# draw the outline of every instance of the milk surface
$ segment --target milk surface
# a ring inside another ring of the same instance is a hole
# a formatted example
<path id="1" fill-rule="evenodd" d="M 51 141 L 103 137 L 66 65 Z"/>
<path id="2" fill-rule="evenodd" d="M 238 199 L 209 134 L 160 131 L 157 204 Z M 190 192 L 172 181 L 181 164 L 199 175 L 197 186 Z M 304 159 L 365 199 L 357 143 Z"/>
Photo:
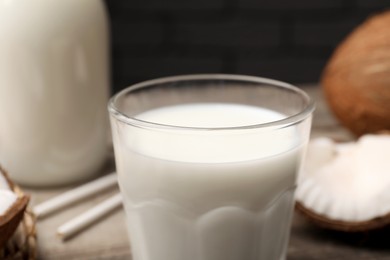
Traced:
<path id="1" fill-rule="evenodd" d="M 139 127 L 118 126 L 119 131 L 114 134 L 114 138 L 121 138 L 116 143 L 115 149 L 120 186 L 123 194 L 128 218 L 127 222 L 134 260 L 260 260 L 284 259 L 289 234 L 296 174 L 300 159 L 300 146 L 295 127 L 290 127 L 272 131 L 255 129 L 235 130 L 197 130 L 193 129 L 179 130 L 162 128 L 158 130 Z M 201 104 L 180 105 L 152 110 L 136 116 L 141 120 L 167 125 L 216 128 L 260 124 L 285 118 L 283 114 L 261 108 L 234 104 L 205 103 Z"/>

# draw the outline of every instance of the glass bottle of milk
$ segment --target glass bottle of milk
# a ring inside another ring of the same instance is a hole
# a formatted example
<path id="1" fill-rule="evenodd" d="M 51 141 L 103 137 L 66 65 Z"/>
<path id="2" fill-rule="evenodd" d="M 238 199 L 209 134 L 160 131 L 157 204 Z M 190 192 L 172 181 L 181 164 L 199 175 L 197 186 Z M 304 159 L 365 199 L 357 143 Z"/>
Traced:
<path id="1" fill-rule="evenodd" d="M 103 165 L 106 157 L 107 124 L 106 105 L 109 93 L 108 23 L 104 3 L 98 0 L 0 0 L 0 162 L 9 172 L 13 179 L 23 185 L 38 186 L 61 185 L 90 177 Z"/>

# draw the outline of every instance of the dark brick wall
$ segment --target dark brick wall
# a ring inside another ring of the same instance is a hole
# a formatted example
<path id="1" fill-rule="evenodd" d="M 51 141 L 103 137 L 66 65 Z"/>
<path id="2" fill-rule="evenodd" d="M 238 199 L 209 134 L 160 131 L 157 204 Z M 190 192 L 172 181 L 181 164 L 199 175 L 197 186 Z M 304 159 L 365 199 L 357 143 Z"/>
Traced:
<path id="1" fill-rule="evenodd" d="M 294 83 L 314 82 L 318 81 L 323 67 L 337 44 L 355 27 L 370 15 L 390 7 L 390 0 L 105 0 L 111 18 L 113 84 L 114 92 L 136 82 L 163 76 L 197 73 L 236 73 L 269 77 Z"/>

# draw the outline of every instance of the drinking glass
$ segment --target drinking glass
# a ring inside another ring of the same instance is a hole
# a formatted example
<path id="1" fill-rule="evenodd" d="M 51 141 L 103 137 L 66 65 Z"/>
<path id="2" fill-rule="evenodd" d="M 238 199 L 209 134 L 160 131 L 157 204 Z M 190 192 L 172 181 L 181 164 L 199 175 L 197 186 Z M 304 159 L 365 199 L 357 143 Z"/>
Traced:
<path id="1" fill-rule="evenodd" d="M 296 178 L 301 166 L 305 147 L 308 141 L 314 104 L 303 91 L 287 83 L 259 77 L 218 74 L 205 74 L 168 77 L 139 83 L 120 92 L 111 99 L 109 106 L 118 178 L 127 218 L 126 222 L 134 260 L 262 260 L 285 259 L 294 202 L 294 191 L 296 187 Z"/>

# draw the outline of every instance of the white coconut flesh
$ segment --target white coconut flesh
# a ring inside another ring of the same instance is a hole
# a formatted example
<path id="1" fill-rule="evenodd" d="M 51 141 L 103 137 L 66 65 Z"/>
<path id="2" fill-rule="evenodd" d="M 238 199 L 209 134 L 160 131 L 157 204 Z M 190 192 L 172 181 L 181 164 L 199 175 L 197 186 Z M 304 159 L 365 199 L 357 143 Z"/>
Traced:
<path id="1" fill-rule="evenodd" d="M 0 190 L 0 202 L 1 200 L 0 207 L 0 216 L 4 215 L 11 206 L 16 202 L 17 198 L 18 198 L 16 194 L 8 190 Z"/>
<path id="2" fill-rule="evenodd" d="M 306 208 L 329 219 L 348 222 L 357 222 L 368 221 L 385 215 L 390 213 L 390 135 L 364 135 L 357 142 L 347 143 L 336 143 L 330 139 L 326 138 L 318 138 L 313 140 L 309 143 L 306 160 L 305 164 L 298 181 L 298 187 L 296 193 L 296 199 Z"/>
<path id="3" fill-rule="evenodd" d="M 12 192 L 10 187 L 9 186 L 7 181 L 4 176 L 0 173 L 0 216 L 4 215 L 7 211 L 16 201 L 18 197 L 14 192 Z"/>

